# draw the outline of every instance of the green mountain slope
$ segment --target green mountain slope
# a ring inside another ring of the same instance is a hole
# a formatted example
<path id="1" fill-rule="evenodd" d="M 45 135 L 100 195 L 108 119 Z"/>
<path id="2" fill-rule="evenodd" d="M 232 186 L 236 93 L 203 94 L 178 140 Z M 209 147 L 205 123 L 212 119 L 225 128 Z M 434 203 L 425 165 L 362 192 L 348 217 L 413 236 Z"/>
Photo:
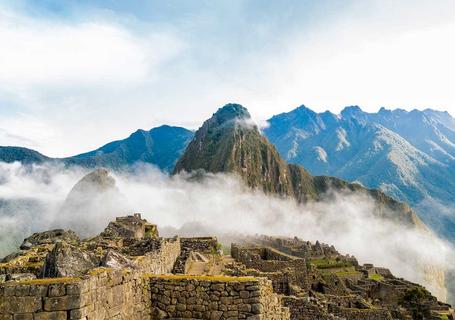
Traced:
<path id="1" fill-rule="evenodd" d="M 21 147 L 5 146 L 0 146 L 0 161 L 10 163 L 18 161 L 25 164 L 38 163 L 42 163 L 51 159 L 36 151 L 29 149 Z"/>

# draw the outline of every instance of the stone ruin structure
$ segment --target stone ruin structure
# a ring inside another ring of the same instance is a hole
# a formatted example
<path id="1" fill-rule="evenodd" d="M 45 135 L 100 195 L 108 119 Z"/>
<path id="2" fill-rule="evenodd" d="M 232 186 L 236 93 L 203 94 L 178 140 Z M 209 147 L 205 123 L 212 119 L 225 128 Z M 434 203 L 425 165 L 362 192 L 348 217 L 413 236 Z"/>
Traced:
<path id="1" fill-rule="evenodd" d="M 138 213 L 112 221 L 100 235 L 82 240 L 72 231 L 58 229 L 34 234 L 25 240 L 18 251 L 7 256 L 0 262 L 0 320 L 29 319 L 85 319 L 251 319 L 360 319 L 365 320 L 388 319 L 454 319 L 453 311 L 449 305 L 440 302 L 421 286 L 393 276 L 389 270 L 368 264 L 360 265 L 354 257 L 340 254 L 334 247 L 317 242 L 313 244 L 297 238 L 282 238 L 262 236 L 244 237 L 222 251 L 216 237 L 178 238 L 160 238 L 156 225 L 148 223 Z"/>

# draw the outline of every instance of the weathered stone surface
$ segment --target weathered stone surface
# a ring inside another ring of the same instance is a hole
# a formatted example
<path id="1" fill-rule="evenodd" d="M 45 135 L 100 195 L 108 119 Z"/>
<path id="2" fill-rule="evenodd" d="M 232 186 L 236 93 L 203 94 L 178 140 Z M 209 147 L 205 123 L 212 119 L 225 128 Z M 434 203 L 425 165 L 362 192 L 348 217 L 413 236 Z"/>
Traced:
<path id="1" fill-rule="evenodd" d="M 136 214 L 129 216 L 116 218 L 116 220 L 109 223 L 109 224 L 101 235 L 102 237 L 115 238 L 128 238 L 141 239 L 145 237 L 158 237 L 158 231 L 156 225 L 150 224 L 146 220 L 142 219 L 140 214 L 136 213 Z"/>
<path id="2" fill-rule="evenodd" d="M 43 232 L 35 233 L 31 236 L 25 239 L 24 240 L 20 247 L 20 249 L 24 250 L 28 250 L 34 246 L 41 244 L 52 244 L 57 241 L 62 240 L 69 243 L 78 243 L 80 240 L 76 233 L 70 230 L 57 229 Z"/>
<path id="3" fill-rule="evenodd" d="M 10 297 L 2 301 L 2 309 L 4 309 L 6 313 L 12 313 L 10 314 L 21 313 L 32 313 L 40 310 L 42 306 L 40 297 L 26 296 L 21 297 Z"/>
<path id="4" fill-rule="evenodd" d="M 82 275 L 89 270 L 98 266 L 99 264 L 99 260 L 96 256 L 89 252 L 81 250 L 77 247 L 62 241 L 58 241 L 53 250 L 47 255 L 44 266 L 44 277 L 73 277 Z"/>
<path id="5" fill-rule="evenodd" d="M 41 312 L 34 314 L 34 320 L 66 320 L 67 318 L 67 312 L 63 311 L 58 311 L 54 312 Z"/>
<path id="6" fill-rule="evenodd" d="M 132 261 L 121 254 L 111 249 L 109 249 L 106 253 L 102 259 L 101 264 L 101 266 L 108 267 L 115 269 L 131 268 L 135 267 Z"/>
<path id="7" fill-rule="evenodd" d="M 19 281 L 36 279 L 36 277 L 34 274 L 28 273 L 14 273 L 12 274 L 8 274 L 4 277 L 7 278 L 4 280 L 9 281 Z"/>

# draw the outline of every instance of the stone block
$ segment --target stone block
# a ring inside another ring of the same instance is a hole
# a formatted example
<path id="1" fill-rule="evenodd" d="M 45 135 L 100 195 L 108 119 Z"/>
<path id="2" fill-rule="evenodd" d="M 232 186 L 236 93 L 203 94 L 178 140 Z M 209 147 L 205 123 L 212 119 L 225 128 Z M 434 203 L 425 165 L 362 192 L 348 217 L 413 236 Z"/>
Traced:
<path id="1" fill-rule="evenodd" d="M 3 308 L 8 312 L 13 314 L 18 313 L 32 313 L 41 310 L 42 305 L 41 301 L 41 297 L 34 297 L 28 296 L 30 297 L 16 297 L 9 299 L 8 297 L 5 302 Z"/>
<path id="2" fill-rule="evenodd" d="M 65 285 L 64 283 L 54 283 L 56 284 L 51 284 L 49 285 L 48 294 L 49 297 L 58 297 L 63 296 L 66 294 L 66 290 Z"/>
<path id="3" fill-rule="evenodd" d="M 77 309 L 81 307 L 81 296 L 77 295 L 65 295 L 67 296 L 58 297 L 54 297 L 44 298 L 44 310 L 47 311 L 64 311 L 73 309 Z"/>
<path id="4" fill-rule="evenodd" d="M 33 320 L 33 314 L 31 313 L 24 313 L 22 314 L 15 314 L 13 318 L 15 320 Z"/>
<path id="5" fill-rule="evenodd" d="M 36 320 L 66 320 L 67 318 L 67 313 L 64 311 L 58 311 L 56 312 L 45 312 L 35 313 L 33 319 Z"/>

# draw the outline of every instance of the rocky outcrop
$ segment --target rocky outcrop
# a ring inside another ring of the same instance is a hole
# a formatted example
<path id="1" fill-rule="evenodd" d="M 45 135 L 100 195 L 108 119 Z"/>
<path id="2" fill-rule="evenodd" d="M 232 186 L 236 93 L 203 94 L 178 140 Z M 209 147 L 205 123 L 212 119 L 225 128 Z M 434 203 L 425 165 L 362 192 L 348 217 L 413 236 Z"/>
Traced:
<path id="1" fill-rule="evenodd" d="M 76 277 L 85 273 L 89 270 L 99 266 L 100 262 L 96 256 L 88 251 L 82 250 L 75 246 L 62 241 L 58 241 L 55 245 L 52 251 L 46 257 L 44 265 L 44 277 Z"/>
<path id="2" fill-rule="evenodd" d="M 110 268 L 114 269 L 118 269 L 133 268 L 134 266 L 133 262 L 129 259 L 123 255 L 111 249 L 109 249 L 104 256 L 101 261 L 101 266 Z"/>
<path id="3" fill-rule="evenodd" d="M 44 244 L 50 244 L 54 243 L 58 241 L 64 241 L 68 243 L 78 243 L 80 240 L 76 233 L 71 230 L 56 229 L 52 230 L 43 232 L 35 233 L 31 236 L 25 239 L 24 240 L 20 247 L 20 249 L 24 250 L 28 250 L 34 246 Z"/>
<path id="4" fill-rule="evenodd" d="M 70 225 L 79 234 L 84 237 L 91 236 L 98 234 L 109 221 L 116 216 L 120 216 L 129 211 L 129 205 L 127 199 L 117 188 L 115 179 L 107 169 L 101 168 L 87 174 L 77 182 L 69 193 L 62 206 L 60 212 L 56 217 L 55 226 Z"/>

